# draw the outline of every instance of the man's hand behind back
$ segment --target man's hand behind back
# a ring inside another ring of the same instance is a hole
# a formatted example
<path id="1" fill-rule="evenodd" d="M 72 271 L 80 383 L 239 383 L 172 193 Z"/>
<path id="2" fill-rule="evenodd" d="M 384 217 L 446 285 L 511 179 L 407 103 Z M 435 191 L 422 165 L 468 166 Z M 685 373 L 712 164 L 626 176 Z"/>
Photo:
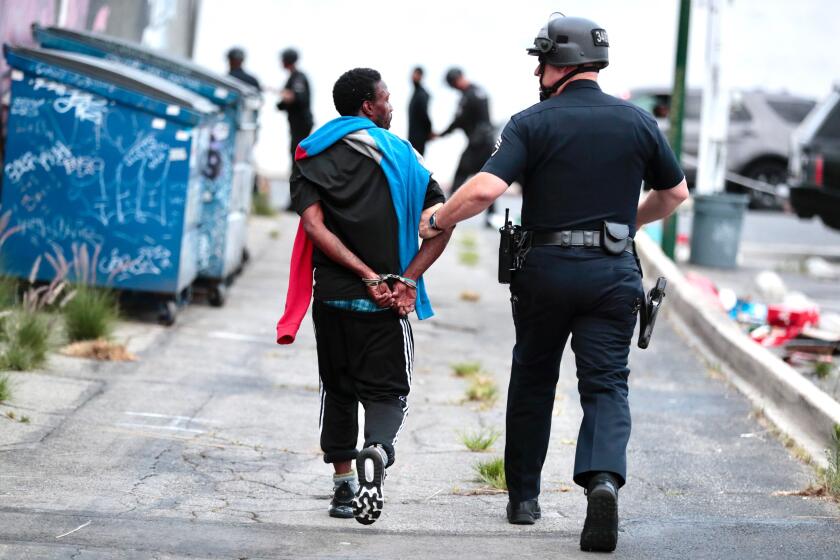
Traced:
<path id="1" fill-rule="evenodd" d="M 393 291 L 394 296 L 393 307 L 399 316 L 404 317 L 415 310 L 416 300 L 416 289 L 412 288 L 401 282 L 397 282 L 394 286 Z"/>

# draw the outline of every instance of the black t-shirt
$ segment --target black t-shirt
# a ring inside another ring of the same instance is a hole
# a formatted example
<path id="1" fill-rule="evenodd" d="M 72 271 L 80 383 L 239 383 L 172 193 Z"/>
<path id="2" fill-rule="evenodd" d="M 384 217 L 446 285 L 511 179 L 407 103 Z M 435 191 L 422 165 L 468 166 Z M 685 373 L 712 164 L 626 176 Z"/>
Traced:
<path id="1" fill-rule="evenodd" d="M 398 243 L 398 223 L 386 176 L 378 164 L 372 159 L 359 153 L 341 141 L 316 156 L 299 161 L 291 180 L 292 207 L 299 214 L 314 203 L 320 201 L 324 214 L 325 225 L 357 256 L 377 273 L 401 273 Z M 316 248 L 313 255 L 315 285 L 314 297 L 319 300 L 367 298 L 365 286 L 354 273 L 332 261 Z M 436 181 L 430 178 L 423 207 L 427 208 L 446 199 Z"/>
<path id="2" fill-rule="evenodd" d="M 310 101 L 311 97 L 310 88 L 306 75 L 302 72 L 298 70 L 294 70 L 290 75 L 286 83 L 284 88 L 293 91 L 296 99 L 290 103 L 280 101 L 276 106 L 281 110 L 287 111 L 290 128 L 294 130 L 303 130 L 306 135 L 311 128 L 313 121 L 313 117 L 310 108 Z"/>
<path id="3" fill-rule="evenodd" d="M 229 75 L 252 86 L 258 90 L 258 91 L 262 91 L 261 86 L 257 78 L 244 70 L 244 69 L 239 68 L 235 69 L 231 69 L 229 72 Z"/>
<path id="4" fill-rule="evenodd" d="M 428 140 L 432 130 L 432 125 L 428 114 L 429 94 L 421 84 L 416 84 L 415 89 L 410 101 L 408 111 L 408 139 L 415 148 L 419 145 L 423 145 Z"/>
<path id="5" fill-rule="evenodd" d="M 463 93 L 454 120 L 441 135 L 447 135 L 457 129 L 462 129 L 466 135 L 470 145 L 492 144 L 494 135 L 493 127 L 490 119 L 489 100 L 485 90 L 474 84 L 470 84 Z"/>
<path id="6" fill-rule="evenodd" d="M 527 230 L 550 231 L 569 229 L 598 229 L 603 220 L 629 225 L 634 235 L 640 189 L 643 182 L 655 190 L 674 188 L 683 180 L 684 174 L 654 118 L 639 107 L 603 93 L 595 81 L 579 80 L 568 84 L 562 93 L 513 116 L 503 131 L 495 152 L 482 169 L 509 183 L 520 179 L 523 189 L 522 223 Z"/>

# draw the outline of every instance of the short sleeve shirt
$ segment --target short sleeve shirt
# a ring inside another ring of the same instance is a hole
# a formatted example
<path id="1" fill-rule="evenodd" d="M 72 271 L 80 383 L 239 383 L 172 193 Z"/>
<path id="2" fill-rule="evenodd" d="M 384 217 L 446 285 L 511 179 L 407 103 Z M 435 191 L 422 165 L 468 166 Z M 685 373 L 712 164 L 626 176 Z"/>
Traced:
<path id="1" fill-rule="evenodd" d="M 326 227 L 366 264 L 378 273 L 401 273 L 398 242 L 398 223 L 386 176 L 380 167 L 374 160 L 359 153 L 340 141 L 305 164 L 297 166 L 291 180 L 292 207 L 299 215 L 316 202 L 321 202 Z M 313 255 L 315 285 L 314 298 L 320 300 L 357 299 L 368 297 L 364 285 L 355 274 L 332 261 L 316 248 Z M 423 209 L 446 200 L 437 181 L 430 177 L 424 202 Z"/>
<path id="2" fill-rule="evenodd" d="M 493 154 L 482 169 L 509 183 L 519 180 L 523 190 L 522 224 L 527 229 L 537 231 L 554 231 L 570 229 L 598 229 L 603 221 L 627 224 L 634 234 L 640 189 L 643 183 L 656 190 L 673 188 L 683 180 L 684 174 L 654 118 L 637 106 L 603 93 L 595 81 L 577 80 L 568 84 L 562 93 L 513 116 L 504 129 Z"/>

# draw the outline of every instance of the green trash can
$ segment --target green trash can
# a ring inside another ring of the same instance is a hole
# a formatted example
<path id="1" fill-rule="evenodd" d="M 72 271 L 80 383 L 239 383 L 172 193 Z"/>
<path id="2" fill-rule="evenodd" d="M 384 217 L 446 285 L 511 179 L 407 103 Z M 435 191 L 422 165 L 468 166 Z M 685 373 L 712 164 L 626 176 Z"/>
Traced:
<path id="1" fill-rule="evenodd" d="M 735 268 L 740 242 L 744 213 L 747 207 L 749 199 L 748 195 L 719 193 L 710 195 L 698 195 L 694 197 L 694 211 L 691 244 L 690 262 L 695 265 L 728 269 Z"/>

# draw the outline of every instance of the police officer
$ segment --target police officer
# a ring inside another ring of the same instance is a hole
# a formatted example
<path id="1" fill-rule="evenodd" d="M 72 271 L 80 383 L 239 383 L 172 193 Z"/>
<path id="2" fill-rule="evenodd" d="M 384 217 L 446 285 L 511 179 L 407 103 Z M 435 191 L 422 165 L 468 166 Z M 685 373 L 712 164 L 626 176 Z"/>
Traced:
<path id="1" fill-rule="evenodd" d="M 283 68 L 289 72 L 289 77 L 281 93 L 281 99 L 277 104 L 278 110 L 287 111 L 290 133 L 290 152 L 292 160 L 292 167 L 294 167 L 294 156 L 297 145 L 310 134 L 313 126 L 313 118 L 310 107 L 311 98 L 309 82 L 305 74 L 296 68 L 299 55 L 295 49 L 288 48 L 283 50 L 280 57 Z"/>
<path id="2" fill-rule="evenodd" d="M 260 91 L 262 90 L 260 83 L 256 77 L 244 70 L 243 66 L 245 59 L 245 51 L 239 47 L 234 47 L 228 50 L 227 55 L 229 70 L 228 75 L 248 84 Z"/>
<path id="3" fill-rule="evenodd" d="M 437 136 L 444 137 L 459 129 L 463 130 L 467 138 L 468 143 L 460 158 L 453 181 L 452 188 L 453 194 L 470 177 L 479 171 L 492 153 L 495 133 L 490 119 L 489 100 L 484 89 L 468 80 L 460 68 L 454 67 L 449 69 L 445 75 L 445 81 L 448 86 L 461 92 L 462 96 L 454 118 L 450 125 Z M 485 218 L 486 225 L 490 225 L 490 217 L 493 212 L 492 204 Z"/>
<path id="4" fill-rule="evenodd" d="M 626 448 L 630 433 L 630 413 L 628 403 L 628 356 L 639 302 L 644 298 L 632 237 L 640 225 L 669 215 L 689 195 L 682 171 L 654 119 L 636 106 L 602 93 L 597 82 L 599 71 L 607 66 L 609 45 L 606 31 L 591 20 L 553 15 L 527 53 L 537 57 L 541 102 L 511 117 L 491 158 L 450 200 L 421 225 L 421 237 L 430 237 L 477 213 L 503 193 L 510 183 L 521 176 L 523 192 L 522 225 L 531 237 L 522 269 L 512 273 L 511 298 L 516 335 L 507 403 L 505 466 L 509 492 L 508 521 L 515 524 L 532 524 L 539 516 L 540 473 L 547 453 L 552 412 L 561 356 L 569 335 L 576 360 L 579 393 L 583 414 L 575 456 L 574 481 L 584 488 L 589 503 L 580 542 L 582 550 L 611 551 L 616 547 L 618 490 L 626 481 Z M 639 204 L 642 182 L 653 188 Z"/>

